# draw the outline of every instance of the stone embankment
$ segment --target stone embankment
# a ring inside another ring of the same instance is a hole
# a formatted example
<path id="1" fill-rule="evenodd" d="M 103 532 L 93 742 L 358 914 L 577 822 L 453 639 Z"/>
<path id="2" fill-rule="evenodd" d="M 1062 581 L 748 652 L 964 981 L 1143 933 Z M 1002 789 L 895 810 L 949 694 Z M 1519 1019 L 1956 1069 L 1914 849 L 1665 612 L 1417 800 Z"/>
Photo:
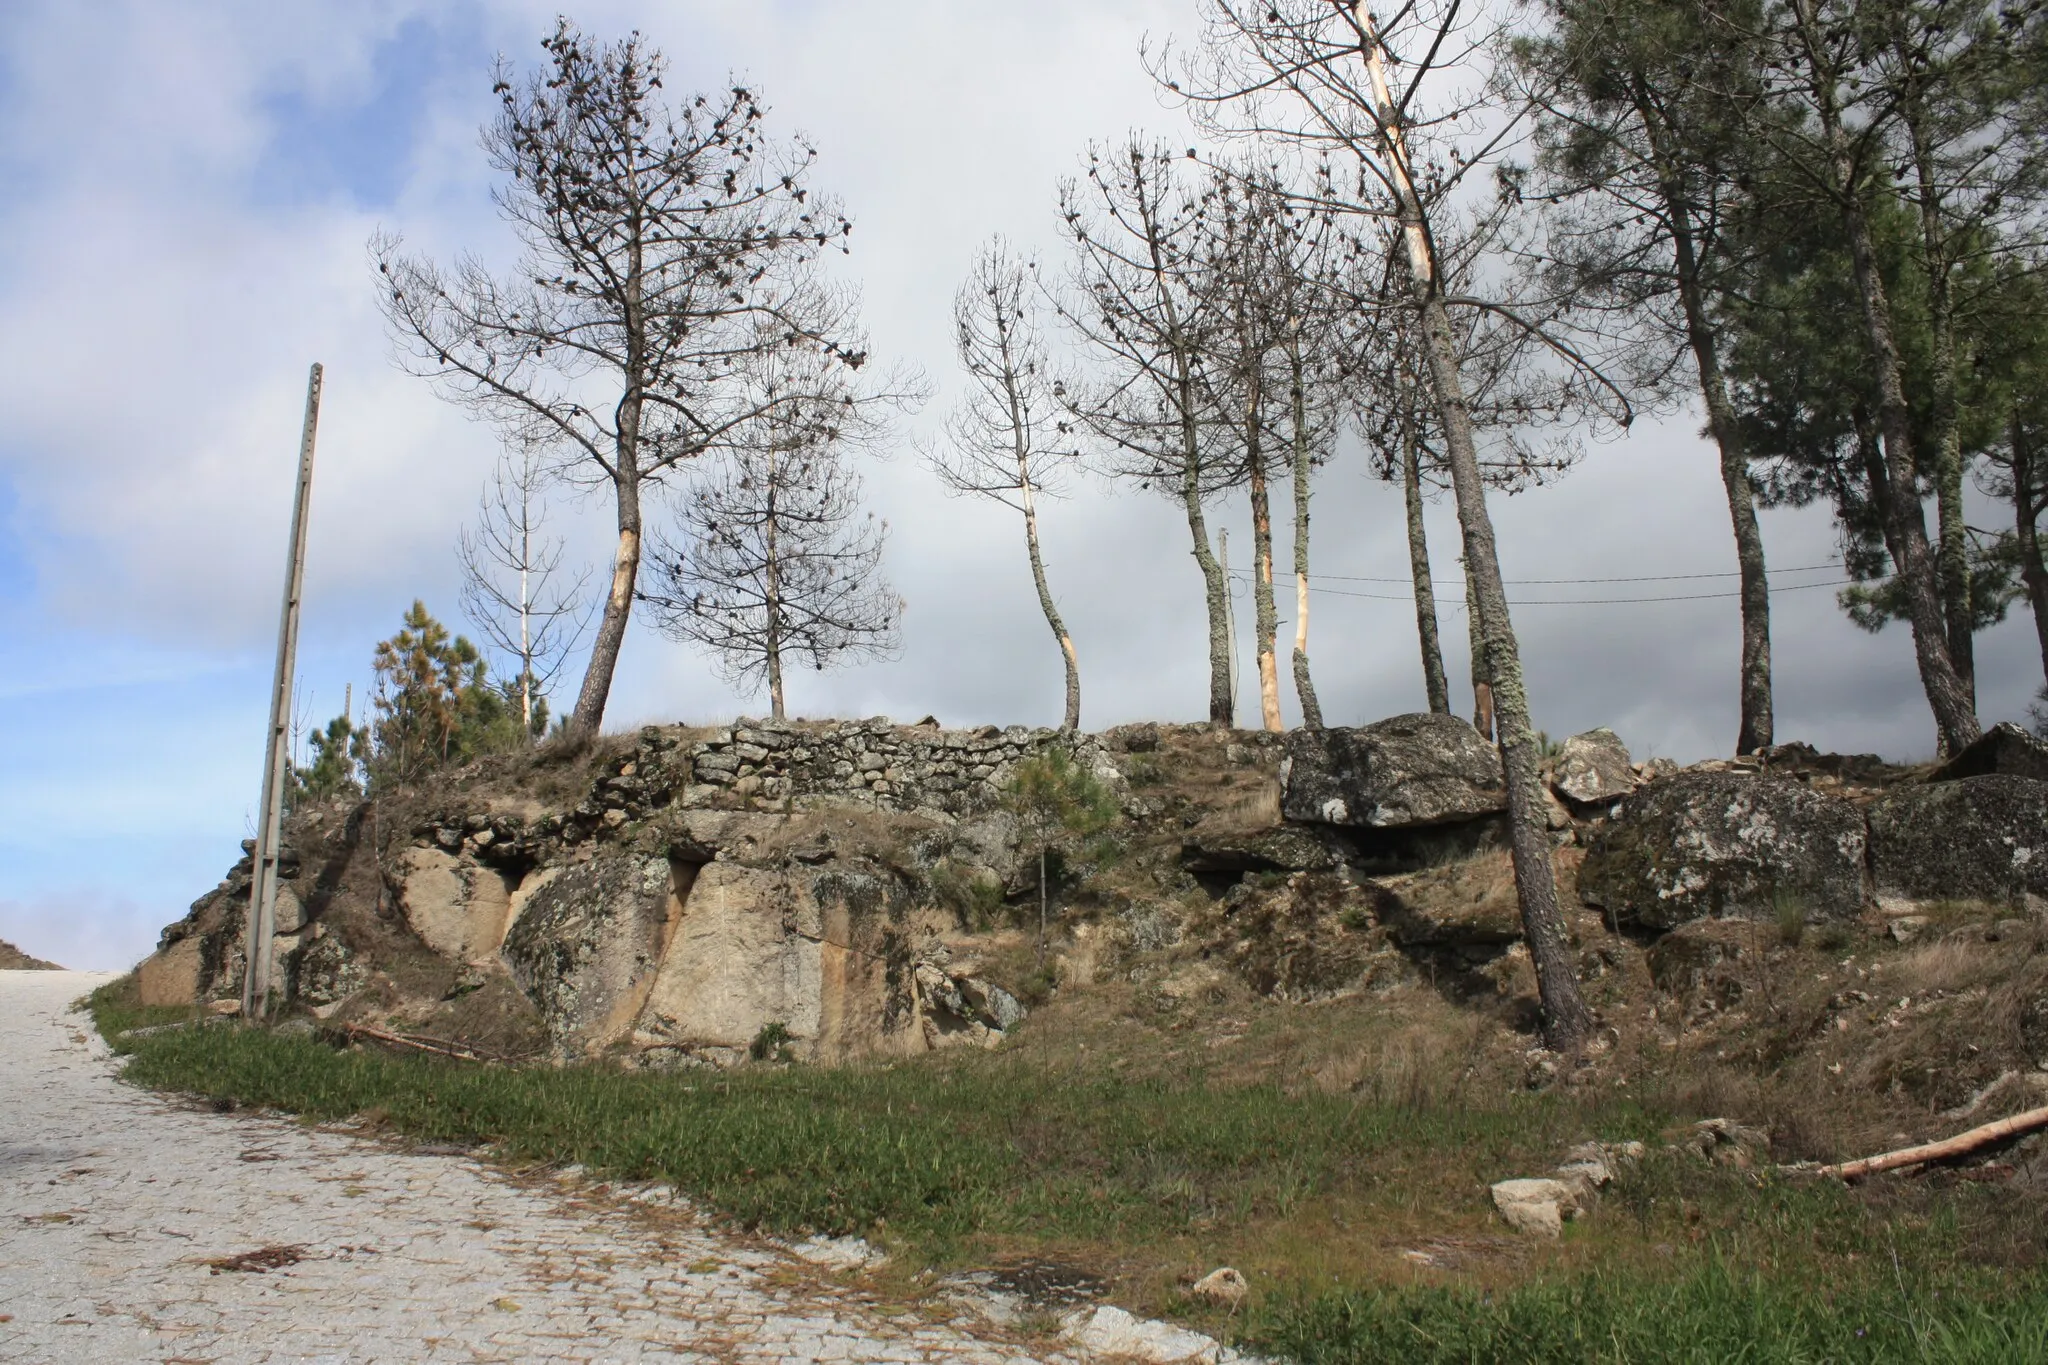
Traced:
<path id="1" fill-rule="evenodd" d="M 553 750 L 443 775 L 415 794 L 300 812 L 287 831 L 275 974 L 290 1005 L 318 1017 L 459 1040 L 482 1054 L 585 1057 L 622 1052 L 649 1066 L 733 1065 L 751 1058 L 842 1059 L 1001 1043 L 1038 989 L 1147 970 L 1148 954 L 1196 958 L 1176 972 L 1232 971 L 1264 995 L 1301 1002 L 1423 979 L 1501 996 L 1521 969 L 1519 914 L 1498 856 L 1507 795 L 1497 750 L 1456 717 L 1411 714 L 1367 726 L 1275 735 L 1141 724 L 1095 735 L 860 722 L 654 728 L 584 754 Z M 1930 774 L 1792 745 L 1681 770 L 1668 761 L 1635 762 L 1611 730 L 1573 735 L 1552 754 L 1545 777 L 1560 878 L 1614 928 L 1651 941 L 1697 921 L 1736 918 L 1839 925 L 1873 910 L 1908 918 L 1923 901 L 1961 897 L 2026 907 L 2048 896 L 2048 785 L 2043 747 L 2012 727 Z M 1123 817 L 1107 835 L 1054 840 L 1052 944 L 1038 949 L 1039 858 L 1004 797 L 1018 762 L 1059 745 L 1113 794 Z M 156 1003 L 225 1000 L 239 994 L 247 859 L 175 925 L 140 971 L 143 998 Z"/>
<path id="2" fill-rule="evenodd" d="M 283 855 L 275 971 L 288 1001 L 319 1015 L 453 1029 L 488 1049 L 582 1057 L 625 1047 L 652 1065 L 729 1065 L 753 1055 L 835 1058 L 996 1043 L 1025 1013 L 1012 992 L 985 977 L 961 921 L 966 900 L 1019 889 L 1030 868 L 1001 795 L 1015 764 L 1056 742 L 1113 789 L 1123 780 L 1099 739 L 1023 729 L 958 731 L 869 723 L 746 723 L 711 731 L 656 727 L 598 757 L 579 791 L 547 799 L 548 772 L 455 774 L 409 801 L 310 810 L 292 821 Z M 231 998 L 243 974 L 242 915 L 252 869 L 247 857 L 164 938 L 141 970 L 142 997 L 153 1004 Z M 477 1036 L 481 1022 L 495 1021 L 499 1038 Z"/>

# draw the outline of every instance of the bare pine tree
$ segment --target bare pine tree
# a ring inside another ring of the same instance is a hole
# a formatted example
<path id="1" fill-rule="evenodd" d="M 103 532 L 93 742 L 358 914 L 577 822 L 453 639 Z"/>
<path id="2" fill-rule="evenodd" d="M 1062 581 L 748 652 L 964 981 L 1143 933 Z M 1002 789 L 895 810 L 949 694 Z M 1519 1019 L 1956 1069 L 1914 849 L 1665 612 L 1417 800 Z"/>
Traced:
<path id="1" fill-rule="evenodd" d="M 759 95 L 743 86 L 670 104 L 661 98 L 663 59 L 634 36 L 613 44 L 593 44 L 564 19 L 546 42 L 548 66 L 523 78 L 501 65 L 496 86 L 502 108 L 483 138 L 493 166 L 510 177 L 494 197 L 525 249 L 516 270 L 501 278 L 466 256 L 450 270 L 402 253 L 397 238 L 380 234 L 370 247 L 384 280 L 386 317 L 408 368 L 501 427 L 511 441 L 562 452 L 565 476 L 610 489 L 616 513 L 618 551 L 570 726 L 585 733 L 599 728 L 632 608 L 641 559 L 644 491 L 758 415 L 743 372 L 758 355 L 800 345 L 854 368 L 864 359 L 848 299 L 817 287 L 808 263 L 852 230 L 845 218 L 805 184 L 814 153 L 807 144 L 771 139 Z"/>
<path id="2" fill-rule="evenodd" d="M 1296 617 L 1293 674 L 1306 725 L 1322 725 L 1307 657 L 1309 518 L 1312 470 L 1328 455 L 1340 424 L 1344 353 L 1338 324 L 1345 297 L 1333 275 L 1342 257 L 1330 215 L 1286 190 L 1275 167 L 1225 161 L 1212 166 L 1199 277 L 1217 324 L 1205 380 L 1218 388 L 1211 401 L 1233 446 L 1232 482 L 1245 488 L 1253 520 L 1253 588 L 1262 723 L 1272 732 L 1281 729 L 1275 558 L 1270 483 L 1292 476 Z"/>
<path id="3" fill-rule="evenodd" d="M 1203 584 L 1208 627 L 1208 704 L 1211 724 L 1234 725 L 1228 585 L 1207 527 L 1206 502 L 1237 475 L 1227 443 L 1220 439 L 1230 419 L 1216 410 L 1211 375 L 1219 322 L 1198 280 L 1198 257 L 1205 231 L 1205 200 L 1180 182 L 1172 149 L 1133 140 L 1111 151 L 1089 150 L 1085 183 L 1063 182 L 1058 202 L 1075 251 L 1069 290 L 1056 306 L 1092 358 L 1096 378 L 1070 386 L 1066 396 L 1071 414 L 1100 444 L 1103 471 L 1172 497 L 1183 507 Z"/>
<path id="4" fill-rule="evenodd" d="M 646 600 L 664 633 L 708 647 L 726 681 L 745 691 L 767 686 L 774 718 L 785 719 L 784 662 L 804 662 L 817 670 L 894 653 L 904 603 L 878 574 L 887 525 L 861 510 L 861 480 L 847 461 L 848 448 L 869 434 L 860 424 L 862 407 L 850 393 L 832 391 L 829 357 L 785 352 L 756 376 L 758 414 L 736 431 L 682 500 L 680 541 L 657 537 Z"/>
<path id="5" fill-rule="evenodd" d="M 1285 443 L 1290 455 L 1293 519 L 1292 567 L 1295 579 L 1296 616 L 1291 665 L 1304 726 L 1319 729 L 1325 723 L 1312 678 L 1308 650 L 1310 610 L 1310 507 L 1313 471 L 1328 459 L 1346 419 L 1343 404 L 1349 358 L 1342 343 L 1347 300 L 1329 285 L 1336 266 L 1336 244 L 1327 214 L 1296 220 L 1289 238 L 1288 266 L 1269 279 L 1268 307 L 1285 320 L 1283 352 L 1288 398 Z"/>
<path id="6" fill-rule="evenodd" d="M 1399 247 L 1360 251 L 1343 283 L 1357 308 L 1346 336 L 1353 411 L 1375 476 L 1402 486 L 1411 573 L 1426 697 L 1431 711 L 1452 715 L 1424 517 L 1424 504 L 1451 484 L 1441 424 L 1410 310 L 1402 306 L 1405 290 L 1386 270 Z M 1481 439 L 1479 466 L 1485 488 L 1513 494 L 1567 472 L 1581 451 L 1569 435 L 1540 439 L 1534 429 L 1571 414 L 1577 404 L 1572 388 L 1537 363 L 1545 351 L 1536 332 L 1481 311 L 1464 309 L 1450 319 L 1457 328 L 1472 426 Z M 1441 225 L 1435 237 L 1445 278 L 1458 283 L 1496 224 L 1488 212 L 1476 222 Z M 1492 687 L 1486 671 L 1486 655 L 1469 584 L 1465 593 L 1472 643 L 1473 726 L 1494 738 Z"/>
<path id="7" fill-rule="evenodd" d="M 1587 1041 L 1594 1023 L 1578 985 L 1551 864 L 1537 747 L 1487 501 L 1454 305 L 1538 326 L 1503 300 L 1449 294 L 1434 244 L 1434 229 L 1466 173 L 1491 162 L 1503 136 L 1501 119 L 1472 93 L 1474 53 L 1494 36 L 1453 0 L 1403 6 L 1386 30 L 1354 0 L 1203 0 L 1206 33 L 1198 58 L 1178 69 L 1155 68 L 1213 130 L 1228 137 L 1278 137 L 1333 166 L 1326 193 L 1333 206 L 1397 225 L 1406 293 L 1443 436 L 1494 696 L 1508 788 L 1508 822 L 1523 928 L 1539 983 L 1545 1039 L 1555 1048 L 1575 1048 Z"/>
<path id="8" fill-rule="evenodd" d="M 481 500 L 478 522 L 458 536 L 457 553 L 463 576 L 462 598 L 466 614 L 491 646 L 518 661 L 517 683 L 524 734 L 533 738 L 545 725 L 545 699 L 560 671 L 581 644 L 594 608 L 584 595 L 592 572 L 585 567 L 569 582 L 562 573 L 564 541 L 547 533 L 544 501 L 545 463 L 539 451 L 528 447 L 505 454 Z"/>
<path id="9" fill-rule="evenodd" d="M 1078 454 L 1065 437 L 1031 303 L 1030 271 L 1000 238 L 982 249 L 955 300 L 956 349 L 971 386 L 947 421 L 947 444 L 928 453 L 928 462 L 950 492 L 991 497 L 1018 512 L 1023 520 L 1028 558 L 1041 608 L 1062 656 L 1065 673 L 1065 703 L 1062 726 L 1070 732 L 1079 728 L 1080 682 L 1076 650 L 1049 588 L 1039 537 L 1037 504 L 1040 496 L 1062 496 L 1065 471 Z"/>
<path id="10" fill-rule="evenodd" d="M 1232 482 L 1245 487 L 1252 517 L 1255 656 L 1260 688 L 1261 723 L 1271 733 L 1284 729 L 1280 707 L 1270 483 L 1286 450 L 1285 423 L 1291 412 L 1284 360 L 1293 329 L 1286 309 L 1273 307 L 1274 282 L 1292 268 L 1294 223 L 1289 205 L 1262 176 L 1246 167 L 1230 167 L 1213 170 L 1198 260 L 1198 287 L 1211 297 L 1210 307 L 1217 320 L 1212 363 L 1205 372 L 1218 391 L 1212 400 L 1234 439 Z"/>

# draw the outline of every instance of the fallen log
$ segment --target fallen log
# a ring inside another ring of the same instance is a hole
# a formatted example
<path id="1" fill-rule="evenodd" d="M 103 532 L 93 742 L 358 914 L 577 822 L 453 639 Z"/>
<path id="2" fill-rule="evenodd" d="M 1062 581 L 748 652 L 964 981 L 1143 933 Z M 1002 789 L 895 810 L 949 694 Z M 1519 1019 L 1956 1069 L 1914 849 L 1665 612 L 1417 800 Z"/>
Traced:
<path id="1" fill-rule="evenodd" d="M 408 1048 L 465 1061 L 488 1063 L 500 1060 L 460 1045 L 405 1035 L 359 1024 L 343 1024 L 338 1027 L 343 1034 L 352 1038 L 359 1037 L 390 1045 Z"/>
<path id="2" fill-rule="evenodd" d="M 1899 1168 L 1956 1158 L 2008 1139 L 2048 1126 L 2048 1105 L 1976 1127 L 1949 1138 L 1835 1165 L 1824 1165 L 1814 1169 L 1815 1174 L 1848 1180 Z"/>

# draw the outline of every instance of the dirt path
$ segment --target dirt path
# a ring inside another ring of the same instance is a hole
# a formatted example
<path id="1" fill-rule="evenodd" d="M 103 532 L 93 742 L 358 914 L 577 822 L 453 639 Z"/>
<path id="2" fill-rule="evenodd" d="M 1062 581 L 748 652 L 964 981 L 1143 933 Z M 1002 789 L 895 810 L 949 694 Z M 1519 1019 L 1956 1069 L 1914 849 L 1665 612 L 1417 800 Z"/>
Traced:
<path id="1" fill-rule="evenodd" d="M 683 1213 L 522 1184 L 464 1157 L 409 1154 L 275 1119 L 207 1113 L 118 1083 L 104 1046 L 67 1007 L 105 977 L 79 973 L 0 972 L 0 1361 L 118 1362 L 448 1361 L 1019 1362 L 1049 1358 L 900 1315 L 762 1247 L 714 1235 Z M 231 1259 L 273 1249 L 238 1270 Z"/>

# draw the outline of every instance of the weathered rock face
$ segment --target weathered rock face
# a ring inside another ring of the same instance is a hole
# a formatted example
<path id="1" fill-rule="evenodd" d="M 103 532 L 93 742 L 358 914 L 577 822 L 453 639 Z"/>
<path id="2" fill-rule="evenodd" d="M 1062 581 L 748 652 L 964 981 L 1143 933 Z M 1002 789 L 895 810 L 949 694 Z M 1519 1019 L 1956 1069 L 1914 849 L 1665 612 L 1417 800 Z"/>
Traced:
<path id="1" fill-rule="evenodd" d="M 1181 862 L 1191 873 L 1233 873 L 1279 871 L 1334 871 L 1344 864 L 1342 852 L 1312 830 L 1282 826 L 1264 830 L 1209 832 L 1197 830 L 1182 840 Z"/>
<path id="2" fill-rule="evenodd" d="M 1582 900 L 1618 921 L 1663 930 L 1703 917 L 1777 918 L 1791 905 L 1809 921 L 1841 920 L 1857 916 L 1868 898 L 1863 814 L 1853 805 L 1787 780 L 1734 773 L 1689 772 L 1651 784 L 1626 800 L 1618 816 L 1595 835 L 1577 878 Z"/>
<path id="3" fill-rule="evenodd" d="M 410 848 L 404 856 L 400 902 L 407 922 L 431 950 L 460 962 L 476 962 L 496 955 L 511 922 L 512 894 L 518 883 L 496 870 L 436 848 Z M 280 907 L 279 925 L 283 928 L 286 920 Z"/>
<path id="4" fill-rule="evenodd" d="M 1497 751 L 1467 723 L 1452 716 L 1418 713 L 1394 717 L 1365 727 L 1294 731 L 1287 736 L 1287 754 L 1281 768 L 1283 814 L 1292 820 L 1377 829 L 1393 829 L 1446 824 L 1500 812 L 1506 808 L 1505 784 Z"/>
<path id="5" fill-rule="evenodd" d="M 694 870 L 667 953 L 641 1013 L 641 1033 L 687 1051 L 746 1048 L 770 1025 L 779 1025 L 791 1041 L 809 1049 L 821 1034 L 823 912 L 806 879 L 785 869 L 760 869 L 718 860 Z"/>
<path id="6" fill-rule="evenodd" d="M 566 1053 L 593 1053 L 628 1033 L 653 983 L 681 907 L 680 890 L 686 890 L 695 870 L 687 864 L 641 855 L 611 854 L 562 870 L 528 899 L 504 944 L 504 956 L 518 985 L 540 1011 L 554 1045 Z"/>
<path id="7" fill-rule="evenodd" d="M 1869 813 L 1871 862 L 1876 892 L 1881 900 L 1929 900 L 1942 899 L 2017 900 L 2027 895 L 2048 898 L 2048 782 L 1992 774 L 1897 789 L 1870 806 Z"/>
<path id="8" fill-rule="evenodd" d="M 1633 792 L 1637 784 L 1628 749 L 1612 730 L 1602 727 L 1575 735 L 1566 740 L 1556 765 L 1552 786 L 1562 797 L 1582 805 L 1594 805 L 1614 801 Z"/>
<path id="9" fill-rule="evenodd" d="M 2011 722 L 2000 722 L 1930 775 L 1930 782 L 1944 782 L 1979 776 L 2000 775 L 2048 781 L 2048 745 Z"/>

